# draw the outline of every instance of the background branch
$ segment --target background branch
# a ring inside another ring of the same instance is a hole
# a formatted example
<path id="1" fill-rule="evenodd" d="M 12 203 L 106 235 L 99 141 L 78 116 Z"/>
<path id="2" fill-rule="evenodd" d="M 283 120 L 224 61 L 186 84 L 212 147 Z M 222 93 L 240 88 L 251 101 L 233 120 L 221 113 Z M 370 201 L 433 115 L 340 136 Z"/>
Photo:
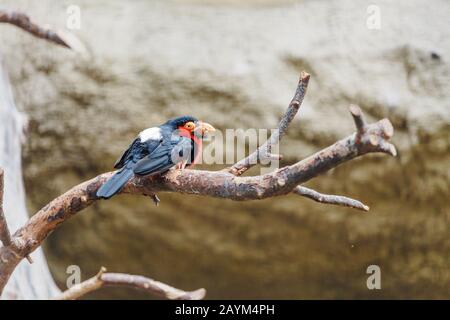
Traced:
<path id="1" fill-rule="evenodd" d="M 6 11 L 0 10 L 0 23 L 8 23 L 20 28 L 38 38 L 44 39 L 59 45 L 67 48 L 71 48 L 66 39 L 65 41 L 60 34 L 49 29 L 40 26 L 32 21 L 26 14 L 19 12 L 12 11 L 8 12 Z"/>
<path id="2" fill-rule="evenodd" d="M 206 293 L 206 290 L 202 288 L 194 291 L 184 291 L 170 286 L 161 282 L 148 278 L 142 276 L 119 273 L 106 273 L 106 269 L 102 267 L 97 275 L 87 280 L 73 286 L 54 299 L 57 300 L 74 300 L 94 291 L 106 286 L 124 287 L 128 287 L 144 291 L 157 297 L 173 300 L 199 300 L 203 299 Z"/>
<path id="3" fill-rule="evenodd" d="M 29 16 L 21 12 L 0 10 L 0 23 L 4 23 L 13 25 L 38 38 L 43 39 L 60 46 L 70 49 L 87 57 L 89 56 L 86 48 L 82 41 L 72 33 L 61 30 L 54 31 L 48 28 L 42 26 L 30 20 Z"/>

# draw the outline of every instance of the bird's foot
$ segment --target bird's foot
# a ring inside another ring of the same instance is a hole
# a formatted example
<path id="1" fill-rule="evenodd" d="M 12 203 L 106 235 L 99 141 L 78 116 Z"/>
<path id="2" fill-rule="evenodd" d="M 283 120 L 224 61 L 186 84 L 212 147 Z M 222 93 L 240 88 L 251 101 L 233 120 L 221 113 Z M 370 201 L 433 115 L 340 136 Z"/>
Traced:
<path id="1" fill-rule="evenodd" d="M 185 160 L 182 161 L 176 165 L 176 169 L 183 170 L 185 169 L 187 165 L 187 161 Z"/>
<path id="2" fill-rule="evenodd" d="M 149 196 L 151 197 L 153 202 L 156 205 L 154 206 L 159 206 L 160 201 L 161 201 L 157 195 L 156 194 L 153 194 Z"/>

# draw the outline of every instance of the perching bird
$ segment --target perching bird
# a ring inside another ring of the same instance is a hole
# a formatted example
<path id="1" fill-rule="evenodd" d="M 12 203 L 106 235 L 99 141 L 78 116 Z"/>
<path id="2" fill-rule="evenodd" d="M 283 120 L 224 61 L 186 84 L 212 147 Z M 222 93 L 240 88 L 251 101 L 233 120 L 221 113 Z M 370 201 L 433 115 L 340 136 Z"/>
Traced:
<path id="1" fill-rule="evenodd" d="M 97 197 L 105 199 L 108 199 L 120 191 L 127 182 L 135 175 L 139 176 L 160 174 L 175 166 L 182 169 L 188 165 L 193 165 L 201 155 L 202 138 L 209 132 L 215 131 L 214 127 L 207 123 L 199 121 L 195 118 L 190 116 L 184 116 L 169 120 L 165 123 L 157 127 L 153 127 L 143 130 L 123 154 L 116 162 L 114 168 L 119 170 L 101 186 L 97 192 Z"/>

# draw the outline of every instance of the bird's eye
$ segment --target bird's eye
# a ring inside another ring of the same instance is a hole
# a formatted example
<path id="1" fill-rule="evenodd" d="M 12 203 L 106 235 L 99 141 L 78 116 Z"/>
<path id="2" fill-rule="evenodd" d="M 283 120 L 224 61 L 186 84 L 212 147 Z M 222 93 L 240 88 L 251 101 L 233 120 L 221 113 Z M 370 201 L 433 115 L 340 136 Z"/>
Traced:
<path id="1" fill-rule="evenodd" d="M 192 122 L 187 122 L 184 126 L 185 128 L 191 131 L 195 129 L 195 124 Z"/>

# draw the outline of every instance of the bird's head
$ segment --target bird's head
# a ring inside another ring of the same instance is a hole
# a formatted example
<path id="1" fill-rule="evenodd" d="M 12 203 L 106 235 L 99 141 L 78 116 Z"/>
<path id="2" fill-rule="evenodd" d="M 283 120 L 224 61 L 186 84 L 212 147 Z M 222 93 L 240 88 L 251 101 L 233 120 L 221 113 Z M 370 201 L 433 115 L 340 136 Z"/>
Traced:
<path id="1" fill-rule="evenodd" d="M 208 123 L 199 120 L 194 117 L 190 116 L 181 116 L 183 117 L 178 117 L 167 121 L 166 124 L 172 128 L 172 130 L 180 130 L 181 134 L 186 133 L 193 137 L 195 136 L 199 138 L 203 138 L 205 136 L 210 132 L 214 132 L 215 128 Z"/>

